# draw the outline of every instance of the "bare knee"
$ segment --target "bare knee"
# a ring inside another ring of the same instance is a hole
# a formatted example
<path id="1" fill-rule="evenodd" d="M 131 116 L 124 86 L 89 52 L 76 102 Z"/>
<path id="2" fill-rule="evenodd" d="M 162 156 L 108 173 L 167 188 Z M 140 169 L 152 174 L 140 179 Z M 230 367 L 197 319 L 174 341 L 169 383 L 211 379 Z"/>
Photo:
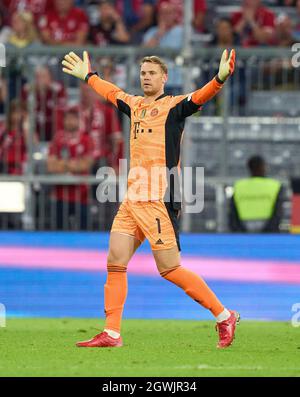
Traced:
<path id="1" fill-rule="evenodd" d="M 172 267 L 158 268 L 160 275 L 164 278 L 166 278 L 167 275 L 173 271 L 179 268 L 180 266 L 180 264 L 176 265 Z"/>
<path id="2" fill-rule="evenodd" d="M 128 263 L 136 250 L 140 244 L 140 242 L 132 236 L 125 235 L 114 232 L 116 233 L 111 233 L 110 240 L 108 256 L 107 261 L 108 265 L 119 265 L 127 268 Z"/>
<path id="3" fill-rule="evenodd" d="M 156 262 L 157 268 L 161 276 L 164 277 L 169 273 L 174 270 L 178 268 L 180 265 L 180 255 L 178 250 L 177 247 L 176 248 L 168 250 L 161 250 L 153 252 L 154 257 Z"/>

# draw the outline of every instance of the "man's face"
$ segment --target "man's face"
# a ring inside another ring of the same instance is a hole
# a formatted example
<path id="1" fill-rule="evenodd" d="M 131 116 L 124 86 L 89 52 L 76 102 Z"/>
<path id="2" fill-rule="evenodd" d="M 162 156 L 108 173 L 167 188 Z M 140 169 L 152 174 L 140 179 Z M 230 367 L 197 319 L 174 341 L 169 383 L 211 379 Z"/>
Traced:
<path id="1" fill-rule="evenodd" d="M 65 114 L 64 123 L 64 127 L 66 131 L 70 132 L 74 132 L 78 131 L 79 127 L 79 119 L 78 114 L 77 114 L 73 112 L 68 112 Z"/>
<path id="2" fill-rule="evenodd" d="M 64 13 L 69 12 L 74 5 L 74 0 L 55 0 L 55 7 L 58 12 Z"/>
<path id="3" fill-rule="evenodd" d="M 159 9 L 158 15 L 158 19 L 159 25 L 164 25 L 167 30 L 172 28 L 172 27 L 176 25 L 178 17 L 178 10 L 176 6 L 170 3 L 162 3 L 162 4 Z"/>
<path id="4" fill-rule="evenodd" d="M 231 25 L 229 22 L 222 20 L 224 21 L 220 21 L 217 26 L 217 35 L 219 39 L 227 40 L 228 41 L 232 39 L 233 34 L 233 30 Z"/>
<path id="5" fill-rule="evenodd" d="M 26 24 L 18 12 L 15 12 L 12 16 L 12 27 L 13 29 L 17 34 L 24 33 L 26 29 Z"/>
<path id="6" fill-rule="evenodd" d="M 167 75 L 163 71 L 160 66 L 160 65 L 149 62 L 146 62 L 141 65 L 140 75 L 141 87 L 143 91 L 146 96 L 150 96 L 154 95 L 163 89 L 164 85 L 167 80 Z"/>
<path id="7" fill-rule="evenodd" d="M 41 68 L 37 68 L 35 76 L 36 78 L 36 83 L 38 88 L 41 89 L 45 89 L 49 87 L 51 85 L 52 79 L 50 72 L 47 68 L 43 67 L 39 67 Z"/>
<path id="8" fill-rule="evenodd" d="M 247 8 L 255 9 L 259 7 L 261 3 L 261 0 L 244 0 L 244 6 Z"/>
<path id="9" fill-rule="evenodd" d="M 12 128 L 14 128 L 18 129 L 22 120 L 24 115 L 22 110 L 20 109 L 15 109 L 11 114 L 11 124 Z"/>
<path id="10" fill-rule="evenodd" d="M 277 26 L 277 29 L 280 34 L 285 35 L 287 34 L 290 35 L 292 34 L 293 27 L 291 19 L 287 16 L 283 16 L 285 17 L 282 17 Z"/>
<path id="11" fill-rule="evenodd" d="M 108 3 L 102 3 L 104 4 L 100 4 L 99 9 L 101 17 L 101 21 L 106 20 L 104 21 L 109 21 L 113 20 L 114 9 L 112 5 Z"/>

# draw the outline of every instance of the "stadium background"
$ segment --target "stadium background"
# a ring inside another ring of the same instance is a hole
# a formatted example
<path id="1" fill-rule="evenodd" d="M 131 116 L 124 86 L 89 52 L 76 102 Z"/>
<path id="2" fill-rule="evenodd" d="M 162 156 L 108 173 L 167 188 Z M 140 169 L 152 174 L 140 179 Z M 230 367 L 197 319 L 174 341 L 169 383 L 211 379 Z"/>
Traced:
<path id="1" fill-rule="evenodd" d="M 290 47 L 269 46 L 250 48 L 237 47 L 237 64 L 235 74 L 217 99 L 206 106 L 200 114 L 187 120 L 183 150 L 183 165 L 205 166 L 205 209 L 198 215 L 182 214 L 182 237 L 183 264 L 202 275 L 227 305 L 240 311 L 244 319 L 275 320 L 290 320 L 292 316 L 292 305 L 299 301 L 300 269 L 300 251 L 299 236 L 290 234 L 291 220 L 291 178 L 299 176 L 300 164 L 300 127 L 299 68 L 292 67 L 291 60 L 294 54 Z M 0 302 L 5 305 L 8 317 L 103 317 L 103 286 L 105 279 L 105 259 L 108 243 L 108 230 L 117 205 L 98 204 L 89 193 L 91 202 L 88 214 L 88 231 L 77 230 L 78 212 L 70 223 L 66 215 L 64 231 L 56 231 L 55 212 L 50 192 L 54 184 L 88 184 L 95 186 L 99 183 L 94 174 L 83 178 L 72 175 L 49 175 L 46 170 L 49 142 L 34 143 L 33 133 L 36 115 L 34 90 L 27 97 L 30 138 L 27 143 L 27 159 L 23 174 L 13 175 L 4 172 L 0 175 L 1 195 L 4 199 L 3 207 L 16 198 L 17 213 L 11 214 L 12 226 L 5 217 L 0 235 Z M 168 87 L 169 92 L 188 92 L 202 85 L 215 75 L 222 48 L 207 45 L 209 34 L 193 33 L 189 22 L 191 15 L 191 1 L 185 1 L 184 44 L 180 50 L 159 48 L 147 49 L 137 46 L 88 47 L 93 63 L 101 71 L 101 60 L 105 59 L 114 64 L 114 81 L 129 92 L 138 94 L 138 59 L 149 53 L 164 56 L 174 73 L 173 84 Z M 262 154 L 269 165 L 268 174 L 281 180 L 286 188 L 281 233 L 277 235 L 234 235 L 229 233 L 227 221 L 228 200 L 233 182 L 246 174 L 245 160 L 252 154 Z M 211 319 L 211 316 L 175 288 L 159 278 L 147 242 L 138 252 L 129 267 L 129 294 L 124 313 L 124 318 L 138 318 Z M 62 75 L 60 61 L 67 50 L 82 52 L 83 48 L 54 46 L 50 47 L 41 46 L 19 50 L 7 47 L 6 57 L 7 67 L 1 69 L 2 78 L 20 95 L 22 85 L 29 82 L 34 88 L 35 70 L 39 65 L 48 65 L 55 80 L 62 82 L 66 88 L 68 103 L 78 103 L 79 87 L 75 80 Z M 239 6 L 239 2 L 207 1 L 211 15 L 229 16 Z M 296 18 L 296 11 L 291 7 L 280 8 L 275 1 L 265 2 L 278 16 L 283 12 Z M 124 142 L 124 153 L 128 155 L 128 121 L 121 119 Z M 9 104 L 8 98 L 4 103 L 2 122 Z"/>

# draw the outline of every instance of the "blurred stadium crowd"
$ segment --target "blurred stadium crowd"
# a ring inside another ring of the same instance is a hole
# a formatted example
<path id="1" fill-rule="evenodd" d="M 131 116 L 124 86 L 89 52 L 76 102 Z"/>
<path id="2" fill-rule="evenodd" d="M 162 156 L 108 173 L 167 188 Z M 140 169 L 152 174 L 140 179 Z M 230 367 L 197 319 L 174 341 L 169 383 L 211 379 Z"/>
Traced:
<path id="1" fill-rule="evenodd" d="M 124 157 L 123 119 L 110 104 L 104 102 L 85 84 L 75 85 L 74 81 L 63 79 L 58 62 L 53 69 L 50 64 L 34 60 L 33 79 L 21 73 L 19 69 L 12 61 L 6 73 L 0 67 L 0 174 L 21 175 L 25 173 L 28 159 L 28 139 L 46 155 L 44 174 L 83 175 L 94 175 L 100 166 L 112 166 L 117 172 L 119 159 Z M 115 46 L 137 46 L 147 48 L 168 48 L 180 51 L 184 44 L 183 10 L 184 2 L 180 0 L 28 0 L 2 0 L 0 4 L 0 43 L 5 44 L 8 52 L 28 49 L 34 51 L 43 46 L 81 47 L 89 45 L 104 48 Z M 300 0 L 271 0 L 267 1 L 253 0 L 234 1 L 220 0 L 195 0 L 192 23 L 192 41 L 194 46 L 228 48 L 240 46 L 245 48 L 264 47 L 290 47 L 300 39 Z M 65 185 L 59 185 L 35 192 L 35 199 L 45 201 L 51 196 L 54 201 L 54 216 L 49 216 L 47 204 L 43 206 L 43 214 L 40 228 L 51 228 L 44 218 L 55 219 L 54 224 L 58 229 L 73 228 L 67 218 L 77 213 L 77 229 L 94 229 L 87 215 L 89 202 L 95 199 L 95 189 L 90 189 L 85 185 Z M 254 77 L 247 74 L 245 65 L 241 63 L 230 87 L 231 104 L 238 103 L 236 115 L 252 115 L 247 106 L 247 90 L 252 83 L 258 84 L 258 71 L 254 69 Z M 268 79 L 263 77 L 272 75 L 272 87 L 292 85 L 299 88 L 299 73 L 286 66 L 283 59 L 263 65 L 259 72 L 262 88 L 268 90 Z M 125 88 L 127 77 L 125 69 L 111 57 L 106 56 L 98 60 L 98 70 L 103 78 Z M 170 77 L 166 92 L 174 94 L 182 93 L 184 79 L 178 75 L 177 65 L 170 68 Z M 1 213 L 1 228 L 21 228 L 23 223 L 14 215 Z M 195 81 L 195 85 L 200 86 L 215 74 L 217 69 L 212 66 Z M 29 101 L 34 90 L 35 131 L 29 131 L 30 120 Z M 218 98 L 211 109 L 208 105 L 206 112 L 210 116 L 218 115 Z M 111 216 L 104 215 L 107 222 L 104 228 L 109 227 Z M 113 214 L 113 210 L 109 206 L 105 213 Z"/>
<path id="2" fill-rule="evenodd" d="M 182 25 L 184 1 L 180 0 L 45 0 L 2 0 L 0 11 L 0 42 L 20 48 L 41 44 L 52 45 L 84 45 L 89 44 L 101 46 L 127 44 L 143 45 L 147 47 L 157 46 L 180 47 L 182 43 L 183 29 Z M 300 0 L 270 0 L 266 1 L 256 0 L 231 1 L 223 0 L 195 0 L 192 23 L 194 32 L 200 35 L 206 35 L 205 40 L 208 45 L 240 45 L 244 47 L 262 45 L 289 46 L 300 38 Z"/>

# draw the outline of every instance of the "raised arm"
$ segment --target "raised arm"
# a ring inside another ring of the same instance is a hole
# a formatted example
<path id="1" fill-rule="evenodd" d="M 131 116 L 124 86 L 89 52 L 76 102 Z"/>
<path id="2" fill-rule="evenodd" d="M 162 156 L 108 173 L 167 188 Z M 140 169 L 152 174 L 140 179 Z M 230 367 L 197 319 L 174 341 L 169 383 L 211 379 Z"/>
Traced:
<path id="1" fill-rule="evenodd" d="M 62 70 L 66 73 L 78 78 L 86 82 L 100 95 L 107 100 L 111 102 L 117 107 L 117 94 L 123 92 L 120 88 L 111 83 L 104 80 L 99 77 L 96 72 L 92 72 L 89 57 L 87 51 L 84 51 L 83 54 L 83 60 L 77 55 L 73 52 L 71 52 L 65 56 L 62 62 L 63 66 L 64 66 Z"/>
<path id="2" fill-rule="evenodd" d="M 217 76 L 208 83 L 203 87 L 201 89 L 197 90 L 192 94 L 191 99 L 194 103 L 198 105 L 202 105 L 211 99 L 218 93 L 229 76 L 233 73 L 235 65 L 235 51 L 236 50 L 232 49 L 228 57 L 228 51 L 224 49 L 221 59 L 219 69 Z"/>
<path id="3" fill-rule="evenodd" d="M 228 51 L 224 49 L 221 59 L 218 74 L 210 81 L 203 87 L 195 91 L 189 95 L 178 96 L 178 101 L 176 107 L 177 116 L 179 119 L 183 119 L 191 115 L 199 110 L 201 106 L 214 97 L 222 88 L 224 83 L 229 76 L 233 73 L 235 65 L 235 50 L 232 50 L 228 57 Z"/>

